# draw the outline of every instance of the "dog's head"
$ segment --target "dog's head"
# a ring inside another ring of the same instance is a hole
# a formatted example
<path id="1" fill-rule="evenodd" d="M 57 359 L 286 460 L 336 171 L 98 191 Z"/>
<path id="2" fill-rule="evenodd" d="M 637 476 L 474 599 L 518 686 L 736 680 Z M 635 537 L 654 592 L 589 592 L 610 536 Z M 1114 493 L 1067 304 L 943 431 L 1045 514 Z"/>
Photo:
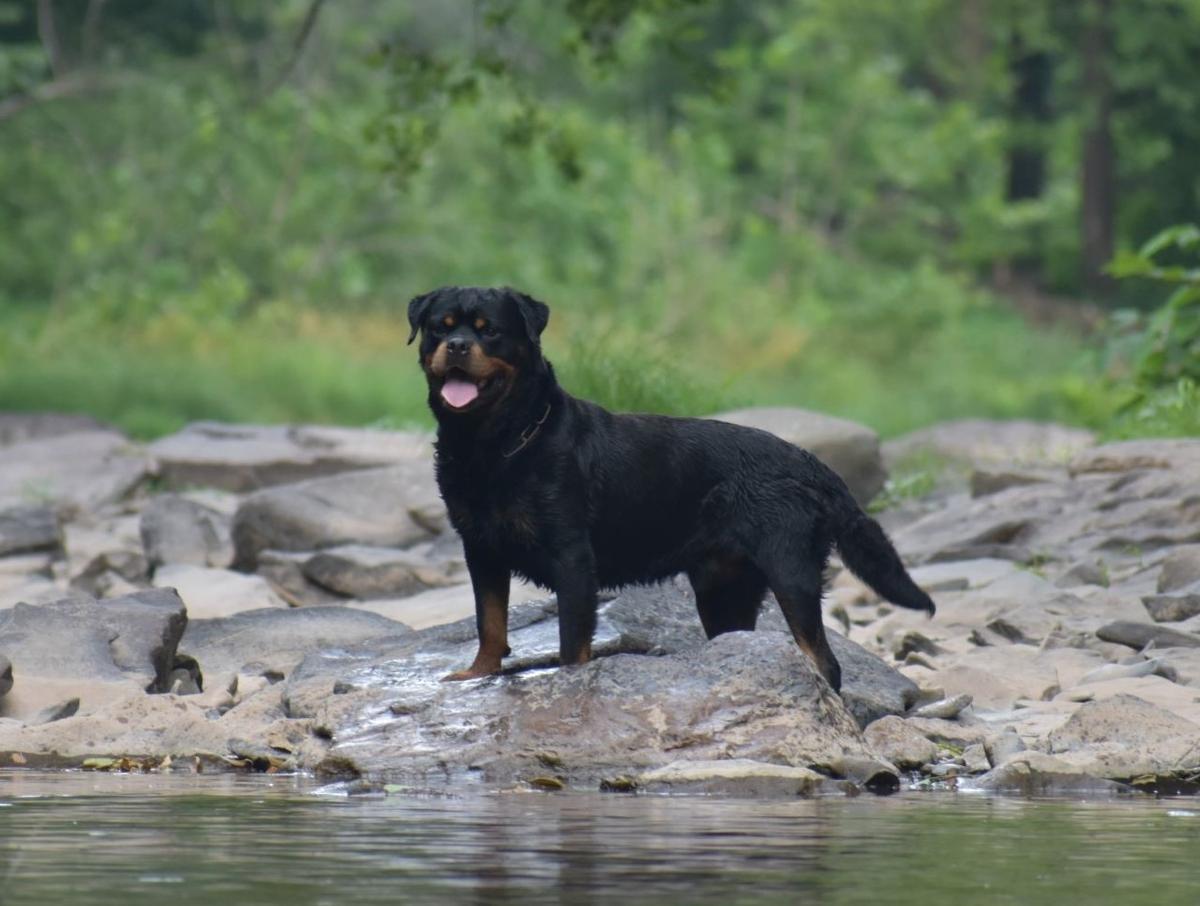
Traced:
<path id="1" fill-rule="evenodd" d="M 510 288 L 445 287 L 417 297 L 409 303 L 408 314 L 411 330 L 409 344 L 421 333 L 419 360 L 430 387 L 430 400 L 436 414 L 455 415 L 487 411 L 509 395 L 522 376 L 545 369 L 539 339 L 548 322 L 549 308 L 544 304 Z"/>

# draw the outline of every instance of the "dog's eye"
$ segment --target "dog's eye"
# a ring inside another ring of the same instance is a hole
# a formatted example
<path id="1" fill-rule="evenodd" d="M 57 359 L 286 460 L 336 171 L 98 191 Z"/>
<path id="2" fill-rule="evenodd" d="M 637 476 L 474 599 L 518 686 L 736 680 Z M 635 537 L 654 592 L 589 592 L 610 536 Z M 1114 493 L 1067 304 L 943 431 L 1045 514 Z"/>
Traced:
<path id="1" fill-rule="evenodd" d="M 494 339 L 500 336 L 500 331 L 491 325 L 486 325 L 480 332 L 483 337 L 487 339 Z"/>

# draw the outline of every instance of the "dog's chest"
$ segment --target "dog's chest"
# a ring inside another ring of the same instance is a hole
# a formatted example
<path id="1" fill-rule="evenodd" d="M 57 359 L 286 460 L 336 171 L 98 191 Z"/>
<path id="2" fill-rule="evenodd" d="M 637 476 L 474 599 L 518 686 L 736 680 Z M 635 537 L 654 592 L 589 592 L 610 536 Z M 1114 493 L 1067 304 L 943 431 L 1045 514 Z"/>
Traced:
<path id="1" fill-rule="evenodd" d="M 473 494 L 450 491 L 444 495 L 451 524 L 465 540 L 478 542 L 497 550 L 523 549 L 535 546 L 539 535 L 539 519 L 534 507 L 530 506 L 527 496 L 499 489 L 481 491 Z"/>

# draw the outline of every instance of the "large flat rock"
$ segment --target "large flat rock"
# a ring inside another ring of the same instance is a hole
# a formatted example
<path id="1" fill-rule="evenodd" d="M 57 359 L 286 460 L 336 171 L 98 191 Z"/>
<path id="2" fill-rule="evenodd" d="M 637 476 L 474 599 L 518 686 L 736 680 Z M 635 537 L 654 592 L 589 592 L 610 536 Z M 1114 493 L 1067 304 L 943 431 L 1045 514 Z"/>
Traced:
<path id="1" fill-rule="evenodd" d="M 339 652 L 321 652 L 307 657 L 288 679 L 283 695 L 290 717 L 309 719 L 333 733 L 333 744 L 327 752 L 310 752 L 308 757 L 342 763 L 371 776 L 412 778 L 479 773 L 488 781 L 509 782 L 553 763 L 570 782 L 590 783 L 603 774 L 635 772 L 679 761 L 742 758 L 837 772 L 836 764 L 871 755 L 846 697 L 834 694 L 787 633 L 769 629 L 705 640 L 694 610 L 686 624 L 682 613 L 690 604 L 676 585 L 628 591 L 601 608 L 595 643 L 596 660 L 580 668 L 557 669 L 557 610 L 552 600 L 515 607 L 510 618 L 511 657 L 502 676 L 463 683 L 442 683 L 441 677 L 469 663 L 477 646 L 473 619 L 436 627 L 396 640 L 370 642 Z M 899 687 L 916 687 L 857 646 L 833 642 L 844 667 L 847 689 L 872 678 L 866 664 L 873 660 L 880 675 L 895 674 Z"/>
<path id="2" fill-rule="evenodd" d="M 34 503 L 53 504 L 83 511 L 95 510 L 126 497 L 151 474 L 152 463 L 145 453 L 122 434 L 111 430 L 89 430 L 32 439 L 0 447 L 0 509 Z"/>
<path id="3" fill-rule="evenodd" d="M 231 675 L 244 674 L 283 679 L 309 654 L 326 649 L 338 649 L 375 639 L 405 637 L 413 632 L 405 625 L 376 614 L 340 607 L 309 607 L 296 609 L 265 609 L 248 611 L 224 618 L 191 620 L 180 644 L 180 651 L 196 659 L 209 688 Z"/>
<path id="4" fill-rule="evenodd" d="M 239 507 L 234 519 L 232 534 L 236 552 L 235 565 L 240 569 L 254 569 L 259 552 L 269 549 L 280 551 L 312 551 L 349 544 L 402 548 L 433 538 L 447 529 L 445 509 L 435 486 L 431 461 L 422 459 L 386 468 L 362 470 L 266 489 L 249 496 Z"/>
<path id="5" fill-rule="evenodd" d="M 85 713 L 111 700 L 137 693 L 164 691 L 175 663 L 176 649 L 187 619 L 183 603 L 172 590 L 151 590 L 105 601 L 70 599 L 38 605 L 21 604 L 0 613 L 0 649 L 12 662 L 13 689 L 0 701 L 0 716 L 25 720 L 54 705 L 78 697 L 81 711 Z"/>
<path id="6" fill-rule="evenodd" d="M 62 547 L 62 539 L 58 516 L 53 507 L 44 506 L 22 506 L 0 510 L 0 557 L 23 553 L 55 551 Z"/>
<path id="7" fill-rule="evenodd" d="M 158 463 L 162 479 L 168 487 L 207 486 L 242 492 L 348 471 L 428 458 L 431 454 L 431 438 L 426 432 L 359 429 L 306 425 L 282 426 L 241 425 L 212 422 L 197 422 L 150 445 L 149 450 Z"/>
<path id="8" fill-rule="evenodd" d="M 872 429 L 854 422 L 803 409 L 786 407 L 757 407 L 718 413 L 711 418 L 767 431 L 811 452 L 841 476 L 859 502 L 865 504 L 881 490 L 887 477 L 881 457 L 879 437 Z"/>

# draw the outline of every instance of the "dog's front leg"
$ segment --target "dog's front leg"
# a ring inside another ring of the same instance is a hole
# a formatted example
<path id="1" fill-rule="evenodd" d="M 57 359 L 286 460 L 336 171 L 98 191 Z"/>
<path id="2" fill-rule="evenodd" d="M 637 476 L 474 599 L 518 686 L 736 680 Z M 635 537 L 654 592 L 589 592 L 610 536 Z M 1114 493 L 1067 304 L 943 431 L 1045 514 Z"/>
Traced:
<path id="1" fill-rule="evenodd" d="M 589 541 L 581 540 L 564 547 L 554 565 L 554 585 L 558 602 L 560 646 L 560 662 L 563 666 L 586 663 L 591 657 L 591 645 L 596 623 L 597 599 L 597 584 L 594 557 Z"/>
<path id="2" fill-rule="evenodd" d="M 479 648 L 473 663 L 468 669 L 452 673 L 444 677 L 444 681 L 457 681 L 477 678 L 501 672 L 501 659 L 509 653 L 507 641 L 507 620 L 511 572 L 494 554 L 465 545 L 466 560 L 473 587 Z"/>

